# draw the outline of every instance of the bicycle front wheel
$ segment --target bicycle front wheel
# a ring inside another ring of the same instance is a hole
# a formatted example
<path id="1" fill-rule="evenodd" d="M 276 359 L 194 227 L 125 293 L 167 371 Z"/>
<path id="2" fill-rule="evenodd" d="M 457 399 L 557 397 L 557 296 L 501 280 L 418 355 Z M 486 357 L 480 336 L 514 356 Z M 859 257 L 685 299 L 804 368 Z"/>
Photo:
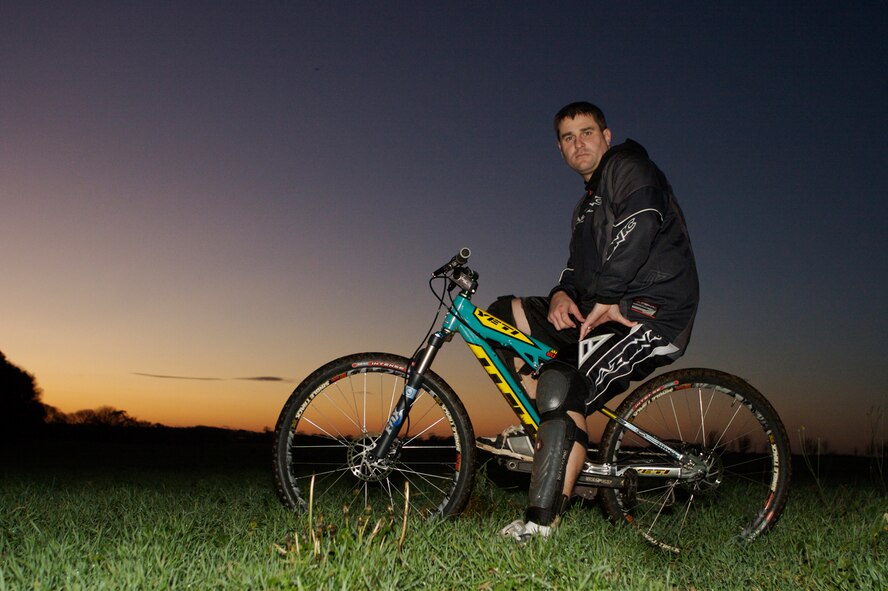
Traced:
<path id="1" fill-rule="evenodd" d="M 602 437 L 599 460 L 615 467 L 617 473 L 627 477 L 627 486 L 622 489 L 602 489 L 603 509 L 614 522 L 625 521 L 637 527 L 646 539 L 657 546 L 676 552 L 692 544 L 716 538 L 750 541 L 770 530 L 774 526 L 786 503 L 791 471 L 789 441 L 779 416 L 764 396 L 749 384 L 736 376 L 708 369 L 681 369 L 653 378 L 633 391 L 617 409 L 616 414 L 687 456 L 692 461 L 682 466 L 674 459 L 629 429 L 611 419 Z"/>
<path id="2" fill-rule="evenodd" d="M 445 517 L 461 513 L 469 498 L 474 476 L 475 451 L 473 430 L 466 410 L 454 391 L 430 369 L 387 457 L 380 462 L 369 457 L 403 391 L 409 359 L 387 353 L 361 353 L 334 360 L 312 373 L 292 392 L 279 417 L 274 434 L 274 464 L 277 489 L 282 502 L 292 509 L 306 509 L 311 499 L 316 513 L 340 511 L 373 515 L 373 519 L 400 516 L 409 500 L 409 512 L 424 517 Z"/>

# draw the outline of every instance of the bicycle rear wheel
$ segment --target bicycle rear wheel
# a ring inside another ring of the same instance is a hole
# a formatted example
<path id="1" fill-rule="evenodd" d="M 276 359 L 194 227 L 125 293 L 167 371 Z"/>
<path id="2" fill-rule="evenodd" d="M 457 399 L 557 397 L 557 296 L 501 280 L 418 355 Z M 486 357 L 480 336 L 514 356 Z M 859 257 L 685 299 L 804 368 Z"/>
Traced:
<path id="1" fill-rule="evenodd" d="M 750 541 L 770 530 L 776 523 L 786 503 L 791 472 L 790 448 L 784 427 L 773 407 L 755 388 L 736 376 L 708 369 L 680 369 L 652 379 L 632 392 L 617 409 L 616 415 L 653 434 L 668 445 L 695 459 L 697 465 L 678 478 L 664 475 L 671 470 L 673 476 L 678 462 L 614 420 L 609 422 L 602 437 L 599 460 L 615 466 L 618 473 L 627 476 L 628 486 L 623 489 L 602 489 L 602 508 L 614 522 L 625 521 L 638 528 L 646 539 L 657 546 L 676 552 L 692 544 L 716 538 Z"/>
<path id="2" fill-rule="evenodd" d="M 475 452 L 473 431 L 467 412 L 455 393 L 439 376 L 429 370 L 388 456 L 380 462 L 373 462 L 369 456 L 404 388 L 408 358 L 384 353 L 361 353 L 334 360 L 315 371 L 296 388 L 281 411 L 274 434 L 274 472 L 279 497 L 286 506 L 297 510 L 307 508 L 312 484 L 315 513 L 347 510 L 354 514 L 366 512 L 376 518 L 390 516 L 397 518 L 403 513 L 408 488 L 410 512 L 423 517 L 446 517 L 461 512 L 469 499 L 474 477 Z"/>

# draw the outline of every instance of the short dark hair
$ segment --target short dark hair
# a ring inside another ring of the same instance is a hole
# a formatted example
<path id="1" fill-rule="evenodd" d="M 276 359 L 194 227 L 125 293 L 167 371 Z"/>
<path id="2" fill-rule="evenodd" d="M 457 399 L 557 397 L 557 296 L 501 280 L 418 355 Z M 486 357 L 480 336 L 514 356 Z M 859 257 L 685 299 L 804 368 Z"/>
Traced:
<path id="1" fill-rule="evenodd" d="M 557 139 L 560 140 L 559 131 L 559 126 L 561 121 L 567 118 L 574 118 L 579 115 L 588 115 L 592 116 L 603 132 L 607 127 L 607 123 L 603 111 L 595 105 L 588 102 L 581 101 L 568 104 L 557 112 L 554 118 L 553 124 Z"/>

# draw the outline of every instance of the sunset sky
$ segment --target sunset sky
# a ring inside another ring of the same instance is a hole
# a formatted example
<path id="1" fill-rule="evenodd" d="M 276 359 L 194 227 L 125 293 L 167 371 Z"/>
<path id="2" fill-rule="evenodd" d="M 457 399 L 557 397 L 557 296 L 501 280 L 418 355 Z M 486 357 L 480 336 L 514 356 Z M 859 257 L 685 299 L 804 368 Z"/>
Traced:
<path id="1" fill-rule="evenodd" d="M 6 0 L 0 11 L 0 352 L 36 377 L 45 402 L 67 412 L 109 404 L 140 419 L 175 425 L 214 425 L 258 430 L 272 426 L 287 395 L 311 370 L 337 355 L 375 349 L 410 355 L 436 312 L 427 275 L 465 245 L 482 282 L 475 302 L 484 306 L 501 294 L 547 294 L 566 261 L 570 214 L 583 182 L 560 160 L 550 122 L 555 112 L 569 101 L 590 100 L 603 108 L 617 142 L 630 137 L 643 144 L 671 181 L 688 221 L 701 275 L 702 301 L 689 351 L 679 365 L 716 367 L 745 377 L 766 394 L 784 418 L 794 444 L 800 428 L 841 451 L 862 450 L 872 437 L 869 412 L 878 407 L 888 424 L 888 385 L 880 336 L 888 333 L 888 239 L 886 3 L 739 3 L 322 2 L 35 2 Z M 465 346 L 454 340 L 434 367 L 464 398 L 480 435 L 514 422 L 508 408 Z"/>

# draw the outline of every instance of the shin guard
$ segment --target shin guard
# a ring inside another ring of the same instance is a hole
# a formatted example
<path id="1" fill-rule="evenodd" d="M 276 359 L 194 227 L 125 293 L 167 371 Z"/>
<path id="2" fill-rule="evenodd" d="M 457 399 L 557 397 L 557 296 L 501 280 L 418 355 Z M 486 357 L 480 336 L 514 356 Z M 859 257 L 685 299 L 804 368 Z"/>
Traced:
<path id="1" fill-rule="evenodd" d="M 540 426 L 537 435 L 537 442 L 532 469 L 527 512 L 525 516 L 526 520 L 542 525 L 550 525 L 565 508 L 567 499 L 563 494 L 566 466 L 575 441 L 579 439 L 578 435 L 585 435 L 566 413 L 560 413 L 555 416 L 547 416 Z"/>

